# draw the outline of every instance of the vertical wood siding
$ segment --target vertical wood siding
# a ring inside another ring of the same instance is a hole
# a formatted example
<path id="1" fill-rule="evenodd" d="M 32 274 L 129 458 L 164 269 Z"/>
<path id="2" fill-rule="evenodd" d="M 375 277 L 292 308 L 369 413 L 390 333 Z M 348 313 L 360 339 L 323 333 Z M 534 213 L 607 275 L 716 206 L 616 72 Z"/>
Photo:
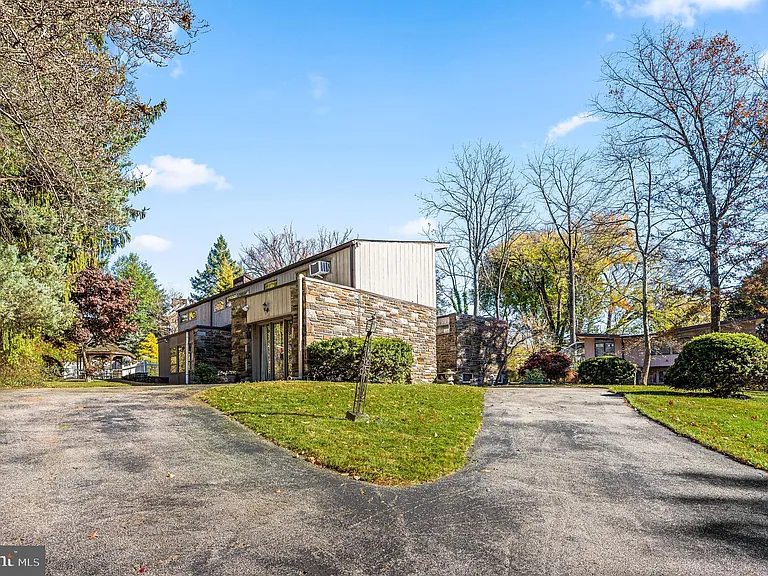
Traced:
<path id="1" fill-rule="evenodd" d="M 432 243 L 417 243 L 361 241 L 357 245 L 355 256 L 355 288 L 431 307 L 436 307 L 435 265 L 435 249 Z"/>

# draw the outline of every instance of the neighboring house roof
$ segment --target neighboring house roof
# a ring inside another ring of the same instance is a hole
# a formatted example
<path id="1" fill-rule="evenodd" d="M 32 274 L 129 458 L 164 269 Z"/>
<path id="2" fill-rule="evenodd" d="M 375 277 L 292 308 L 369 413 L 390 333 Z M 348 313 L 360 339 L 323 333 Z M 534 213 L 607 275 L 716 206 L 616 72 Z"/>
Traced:
<path id="1" fill-rule="evenodd" d="M 598 333 L 579 333 L 576 337 L 597 338 L 635 338 L 642 337 L 642 334 L 620 334 Z M 764 320 L 768 319 L 768 314 L 761 314 L 752 316 L 725 320 L 720 323 L 725 325 L 744 322 Z M 710 326 L 709 323 L 700 324 L 675 328 L 668 331 L 651 333 L 657 335 L 672 332 L 683 332 L 699 330 Z"/>
<path id="2" fill-rule="evenodd" d="M 128 351 L 115 345 L 107 344 L 108 345 L 90 347 L 86 348 L 86 354 L 93 356 L 101 355 L 120 356 L 134 358 L 134 355 Z"/>
<path id="3" fill-rule="evenodd" d="M 195 301 L 179 309 L 178 312 L 193 308 L 201 304 L 227 295 L 265 280 L 294 268 L 300 267 L 311 263 L 316 260 L 353 246 L 355 243 L 366 242 L 389 243 L 416 244 L 434 244 L 436 251 L 442 250 L 447 248 L 449 244 L 430 241 L 387 240 L 353 239 L 324 251 L 295 262 L 269 273 L 234 286 L 233 287 L 203 299 Z"/>

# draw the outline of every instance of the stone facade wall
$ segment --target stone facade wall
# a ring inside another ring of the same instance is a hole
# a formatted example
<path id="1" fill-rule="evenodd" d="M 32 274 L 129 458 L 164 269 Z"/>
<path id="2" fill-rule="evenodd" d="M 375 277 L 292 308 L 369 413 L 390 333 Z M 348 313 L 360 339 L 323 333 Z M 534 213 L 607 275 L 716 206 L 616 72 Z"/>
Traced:
<path id="1" fill-rule="evenodd" d="M 471 315 L 461 314 L 450 314 L 448 318 L 449 332 L 437 336 L 438 362 L 438 377 L 443 380 L 452 380 L 458 383 L 478 385 L 494 383 L 498 375 L 504 368 L 505 355 L 508 326 L 506 322 L 491 318 L 481 317 L 475 318 Z"/>
<path id="2" fill-rule="evenodd" d="M 437 322 L 436 347 L 437 369 L 437 377 L 438 381 L 451 382 L 455 381 L 457 362 L 456 314 L 446 316 L 438 317 Z"/>
<path id="3" fill-rule="evenodd" d="M 231 300 L 231 365 L 238 381 L 247 381 L 252 379 L 252 358 L 251 329 L 247 322 L 247 311 L 242 308 L 246 305 L 246 297 Z"/>
<path id="4" fill-rule="evenodd" d="M 436 311 L 432 308 L 310 278 L 305 278 L 304 291 L 304 304 L 305 344 L 308 345 L 315 341 L 337 337 L 361 337 L 365 335 L 366 321 L 374 314 L 377 318 L 377 330 L 375 336 L 401 338 L 413 347 L 414 363 L 411 372 L 411 380 L 415 382 L 432 382 L 436 376 Z"/>

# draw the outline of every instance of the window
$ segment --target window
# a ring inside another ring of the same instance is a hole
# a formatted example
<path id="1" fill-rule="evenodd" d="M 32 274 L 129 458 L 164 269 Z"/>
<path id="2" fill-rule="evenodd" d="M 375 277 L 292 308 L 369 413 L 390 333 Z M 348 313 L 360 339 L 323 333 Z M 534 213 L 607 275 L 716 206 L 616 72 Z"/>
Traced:
<path id="1" fill-rule="evenodd" d="M 178 350 L 178 356 L 179 360 L 178 365 L 178 373 L 186 373 L 186 361 L 185 348 L 179 345 Z"/>
<path id="2" fill-rule="evenodd" d="M 279 282 L 275 279 L 264 283 L 264 290 L 266 290 L 277 287 L 278 283 Z"/>
<path id="3" fill-rule="evenodd" d="M 615 345 L 614 340 L 597 340 L 595 343 L 595 357 L 598 357 L 608 355 L 613 355 L 615 352 Z"/>
<path id="4" fill-rule="evenodd" d="M 189 319 L 189 312 L 185 312 L 180 315 L 180 320 L 183 324 L 183 322 L 187 322 Z"/>
<path id="5" fill-rule="evenodd" d="M 225 299 L 221 299 L 214 302 L 214 310 L 215 312 L 219 312 L 223 310 L 226 306 Z"/>
<path id="6" fill-rule="evenodd" d="M 471 383 L 473 379 L 473 375 L 470 373 L 462 373 L 462 382 L 465 383 Z"/>
<path id="7" fill-rule="evenodd" d="M 189 320 L 195 320 L 197 317 L 197 311 L 191 311 L 189 314 Z"/>
<path id="8" fill-rule="evenodd" d="M 178 347 L 170 347 L 170 373 L 178 373 L 178 357 L 177 355 L 178 351 Z"/>

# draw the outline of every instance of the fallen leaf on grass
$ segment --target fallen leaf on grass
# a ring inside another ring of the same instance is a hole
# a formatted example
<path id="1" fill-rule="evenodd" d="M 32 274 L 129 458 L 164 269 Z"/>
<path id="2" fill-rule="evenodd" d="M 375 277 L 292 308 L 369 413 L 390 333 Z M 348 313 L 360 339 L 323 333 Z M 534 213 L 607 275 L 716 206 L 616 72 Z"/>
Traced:
<path id="1" fill-rule="evenodd" d="M 92 532 L 94 533 L 89 534 L 88 538 L 90 539 L 94 539 L 98 537 L 97 531 Z"/>
<path id="2" fill-rule="evenodd" d="M 278 494 L 282 494 L 283 492 L 284 491 L 277 489 L 279 490 L 275 490 L 275 493 Z"/>
<path id="3" fill-rule="evenodd" d="M 170 478 L 174 478 L 175 476 L 175 475 L 169 472 L 170 473 L 167 473 L 166 477 L 170 479 Z"/>

